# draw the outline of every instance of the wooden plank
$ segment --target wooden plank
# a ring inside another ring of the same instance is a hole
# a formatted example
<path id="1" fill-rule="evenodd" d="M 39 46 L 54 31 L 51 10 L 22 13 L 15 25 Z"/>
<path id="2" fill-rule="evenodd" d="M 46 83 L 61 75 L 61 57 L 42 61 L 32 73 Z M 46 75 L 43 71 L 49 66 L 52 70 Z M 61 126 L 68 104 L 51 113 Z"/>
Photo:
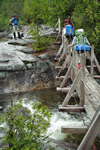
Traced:
<path id="1" fill-rule="evenodd" d="M 62 86 L 63 88 L 67 80 L 71 73 L 71 70 L 73 63 L 72 61 L 71 63 L 65 76 L 65 77 L 62 82 L 60 87 L 62 88 Z"/>
<path id="2" fill-rule="evenodd" d="M 87 65 L 86 68 L 91 68 L 91 66 L 89 65 Z M 98 66 L 95 65 L 92 67 L 96 68 Z"/>
<path id="3" fill-rule="evenodd" d="M 91 51 L 91 74 L 93 77 L 94 66 L 93 68 L 94 65 L 94 61 L 93 63 L 94 59 L 94 46 L 92 46 Z"/>
<path id="4" fill-rule="evenodd" d="M 96 57 L 94 53 L 94 59 L 99 72 L 100 72 L 100 66 Z"/>
<path id="5" fill-rule="evenodd" d="M 59 56 L 63 48 L 63 43 L 62 43 L 57 54 L 56 58 Z"/>
<path id="6" fill-rule="evenodd" d="M 59 26 L 59 33 L 61 33 L 61 29 L 60 22 L 60 16 L 58 20 Z"/>
<path id="7" fill-rule="evenodd" d="M 53 59 L 58 61 L 59 59 L 60 58 L 55 58 Z"/>
<path id="8" fill-rule="evenodd" d="M 56 25 L 53 31 L 55 31 L 55 30 L 57 27 L 59 23 L 58 20 L 56 24 Z"/>
<path id="9" fill-rule="evenodd" d="M 68 62 L 70 61 L 68 56 L 67 56 L 63 64 L 61 69 L 60 70 L 58 74 L 59 77 L 60 75 L 67 66 L 68 69 Z"/>
<path id="10" fill-rule="evenodd" d="M 85 74 L 85 55 L 83 53 L 81 56 L 81 74 L 80 87 L 80 106 L 84 106 L 85 96 L 85 88 L 84 84 Z"/>
<path id="11" fill-rule="evenodd" d="M 78 148 L 78 150 L 87 150 L 91 149 L 94 143 L 97 136 L 100 132 L 100 105 L 98 109 L 98 110 L 95 116 L 95 118 L 93 117 L 92 121 L 87 132 L 82 141 Z"/>
<path id="12" fill-rule="evenodd" d="M 64 107 L 60 105 L 59 106 L 58 108 L 60 112 L 85 112 L 85 111 L 84 107 L 77 106 L 69 105 L 71 106 L 67 105 L 68 106 Z"/>
<path id="13" fill-rule="evenodd" d="M 59 33 L 54 43 L 56 46 L 56 43 L 61 36 Z"/>
<path id="14" fill-rule="evenodd" d="M 59 76 L 61 77 L 56 76 L 56 79 L 64 79 L 66 77 L 64 76 Z"/>
<path id="15" fill-rule="evenodd" d="M 89 60 L 91 61 L 91 57 L 89 52 L 87 51 L 86 53 Z"/>
<path id="16" fill-rule="evenodd" d="M 93 77 L 93 78 L 100 79 L 100 75 L 96 75 L 94 76 Z"/>
<path id="17" fill-rule="evenodd" d="M 80 79 L 80 69 L 79 71 L 71 87 L 71 88 L 68 93 L 64 100 L 64 103 L 63 101 L 62 106 L 66 106 L 67 105 L 72 94 L 76 87 L 76 86 L 78 83 Z"/>
<path id="18" fill-rule="evenodd" d="M 67 40 L 65 36 L 62 38 L 64 38 L 63 43 L 63 51 L 57 65 L 57 67 L 64 58 L 67 54 L 67 47 L 68 43 L 67 45 Z"/>
<path id="19" fill-rule="evenodd" d="M 56 66 L 55 69 L 61 69 L 63 67 L 61 66 Z"/>
<path id="20" fill-rule="evenodd" d="M 71 89 L 69 88 L 62 88 L 58 87 L 57 86 L 56 91 L 63 92 L 67 92 Z"/>
<path id="21" fill-rule="evenodd" d="M 88 131 L 88 127 L 84 126 L 82 127 L 78 126 L 80 127 L 76 126 L 78 127 L 70 127 L 62 126 L 61 128 L 61 132 L 64 133 L 69 133 L 76 134 L 74 133 L 80 134 L 84 134 Z"/>
<path id="22" fill-rule="evenodd" d="M 90 119 L 92 119 L 95 113 L 98 108 L 98 107 L 100 104 L 100 91 L 99 93 L 100 89 L 100 85 L 96 82 L 96 80 L 92 78 L 92 77 L 86 68 L 85 69 L 85 83 L 84 81 L 85 85 L 85 102 L 84 106 L 87 113 Z M 78 92 L 79 98 L 80 96 L 80 84 L 78 83 L 76 87 L 76 91 Z M 77 67 L 74 68 L 74 73 L 76 74 L 78 71 Z M 77 65 L 78 63 L 79 56 L 77 55 L 76 60 Z M 91 92 L 91 96 L 90 94 Z M 94 98 L 91 98 L 92 97 Z"/>
<path id="23" fill-rule="evenodd" d="M 61 66 L 56 66 L 55 69 L 61 69 L 63 67 Z M 69 68 L 67 66 L 64 68 Z"/>

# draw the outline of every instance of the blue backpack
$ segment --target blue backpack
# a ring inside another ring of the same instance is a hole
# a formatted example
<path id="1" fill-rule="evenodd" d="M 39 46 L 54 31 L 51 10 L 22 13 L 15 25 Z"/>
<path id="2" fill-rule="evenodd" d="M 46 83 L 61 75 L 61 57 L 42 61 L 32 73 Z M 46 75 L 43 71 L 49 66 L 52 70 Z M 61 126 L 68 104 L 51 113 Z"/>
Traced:
<path id="1" fill-rule="evenodd" d="M 72 37 L 75 35 L 75 32 L 72 26 L 73 25 L 66 25 L 66 33 L 65 34 L 67 38 Z"/>

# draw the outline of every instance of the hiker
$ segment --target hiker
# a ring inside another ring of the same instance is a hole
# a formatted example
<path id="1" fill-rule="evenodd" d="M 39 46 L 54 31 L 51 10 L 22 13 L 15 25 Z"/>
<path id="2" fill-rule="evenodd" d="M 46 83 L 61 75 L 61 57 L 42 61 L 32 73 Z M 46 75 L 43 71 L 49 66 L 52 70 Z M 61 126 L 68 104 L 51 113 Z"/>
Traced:
<path id="1" fill-rule="evenodd" d="M 18 25 L 19 19 L 16 13 L 9 21 L 10 21 L 10 23 L 13 27 L 13 31 L 14 39 L 17 40 L 16 37 L 16 30 L 18 33 L 18 38 L 21 39 L 21 35 L 20 34 Z"/>
<path id="2" fill-rule="evenodd" d="M 70 19 L 65 19 L 64 30 L 64 34 L 66 37 L 67 38 L 71 38 L 69 39 L 73 38 L 73 37 L 75 33 L 74 34 L 74 29 L 70 21 Z"/>
<path id="3" fill-rule="evenodd" d="M 90 51 L 90 49 L 91 47 L 89 42 L 86 36 L 85 37 L 85 33 L 84 29 L 79 29 L 75 31 L 75 35 L 76 35 L 73 40 L 71 46 L 73 47 L 74 45 L 77 52 L 78 50 L 78 53 L 82 54 L 80 53 L 84 52 L 86 56 L 86 51 Z"/>
<path id="4" fill-rule="evenodd" d="M 72 43 L 71 47 L 72 46 L 73 47 L 75 45 L 89 45 L 90 47 L 90 44 L 86 36 L 85 35 L 85 31 L 83 29 L 79 29 L 75 31 L 75 35 L 76 35 L 73 40 Z"/>

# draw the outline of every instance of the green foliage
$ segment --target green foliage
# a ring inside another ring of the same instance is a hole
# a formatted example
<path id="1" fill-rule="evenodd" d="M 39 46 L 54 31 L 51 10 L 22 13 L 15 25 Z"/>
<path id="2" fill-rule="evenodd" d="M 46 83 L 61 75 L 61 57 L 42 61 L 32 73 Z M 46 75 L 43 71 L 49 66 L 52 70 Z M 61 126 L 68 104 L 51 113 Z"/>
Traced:
<path id="1" fill-rule="evenodd" d="M 32 113 L 27 107 L 23 107 L 22 102 L 24 101 L 20 100 L 18 103 L 14 104 L 14 106 L 10 108 L 9 109 L 7 113 L 8 114 L 3 114 L 0 118 L 1 122 L 0 123 L 6 122 L 6 124 L 5 128 L 6 134 L 3 139 L 3 140 L 5 143 L 9 143 L 9 147 L 8 150 L 19 150 L 17 149 L 24 150 L 41 150 L 41 147 L 43 147 L 43 143 L 46 138 L 48 138 L 49 137 L 45 135 L 47 130 L 48 125 L 49 127 L 49 123 L 51 115 L 51 114 L 49 110 L 46 106 L 42 106 L 42 104 L 38 102 L 36 103 L 33 102 L 31 105 L 32 105 Z"/>
<path id="2" fill-rule="evenodd" d="M 100 4 L 98 0 L 92 0 L 94 1 L 86 0 L 79 0 L 75 7 L 75 9 L 73 13 L 72 18 L 75 24 L 75 27 L 78 28 L 83 28 L 85 30 L 86 34 L 86 35 L 88 38 L 92 46 L 93 44 L 95 47 L 99 47 L 100 41 L 100 28 L 99 24 L 100 18 Z"/>
<path id="3" fill-rule="evenodd" d="M 38 51 L 42 51 L 46 49 L 48 45 L 52 44 L 53 40 L 50 36 L 42 36 L 37 32 L 37 28 L 36 28 L 35 24 L 32 24 L 30 25 L 31 29 L 30 27 L 30 32 L 29 33 L 34 37 L 32 38 L 36 40 L 35 41 L 32 45 L 33 49 L 35 49 L 35 51 L 40 52 Z"/>
<path id="4" fill-rule="evenodd" d="M 28 1 L 30 0 L 25 0 L 24 6 L 24 10 L 28 17 L 30 18 L 31 22 L 38 24 L 43 23 L 43 21 L 45 21 L 48 15 L 48 7 L 45 2 L 44 0 L 34 0 Z"/>

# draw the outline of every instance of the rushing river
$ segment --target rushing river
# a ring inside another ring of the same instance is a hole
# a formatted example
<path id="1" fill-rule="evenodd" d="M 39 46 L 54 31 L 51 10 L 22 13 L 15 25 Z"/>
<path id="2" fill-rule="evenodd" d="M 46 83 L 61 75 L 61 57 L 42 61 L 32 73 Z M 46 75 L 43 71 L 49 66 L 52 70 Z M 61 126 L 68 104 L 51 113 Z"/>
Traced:
<path id="1" fill-rule="evenodd" d="M 76 143 L 79 144 L 84 136 L 85 135 L 79 134 L 65 134 L 61 133 L 61 126 L 84 126 L 84 125 L 79 113 L 66 113 L 58 112 L 58 105 L 61 105 L 66 95 L 65 93 L 56 92 L 56 90 L 54 89 L 49 89 L 47 90 L 35 91 L 27 93 L 20 94 L 18 95 L 12 95 L 14 101 L 20 100 L 18 99 L 23 98 L 25 100 L 24 105 L 31 109 L 31 105 L 27 102 L 32 101 L 36 101 L 40 102 L 44 105 L 47 105 L 52 113 L 52 115 L 50 123 L 50 127 L 48 128 L 48 132 L 47 134 L 52 132 L 51 138 L 58 140 L 61 140 L 72 143 Z M 6 106 L 10 105 L 11 95 L 7 95 L 3 96 L 4 100 L 7 100 L 4 105 Z M 86 124 L 88 125 L 90 121 L 88 117 L 87 118 L 87 114 L 83 113 L 82 114 L 83 118 Z M 98 138 L 97 143 L 97 145 L 100 144 L 100 140 Z M 72 104 L 74 104 L 74 100 L 72 98 L 71 103 Z"/>

